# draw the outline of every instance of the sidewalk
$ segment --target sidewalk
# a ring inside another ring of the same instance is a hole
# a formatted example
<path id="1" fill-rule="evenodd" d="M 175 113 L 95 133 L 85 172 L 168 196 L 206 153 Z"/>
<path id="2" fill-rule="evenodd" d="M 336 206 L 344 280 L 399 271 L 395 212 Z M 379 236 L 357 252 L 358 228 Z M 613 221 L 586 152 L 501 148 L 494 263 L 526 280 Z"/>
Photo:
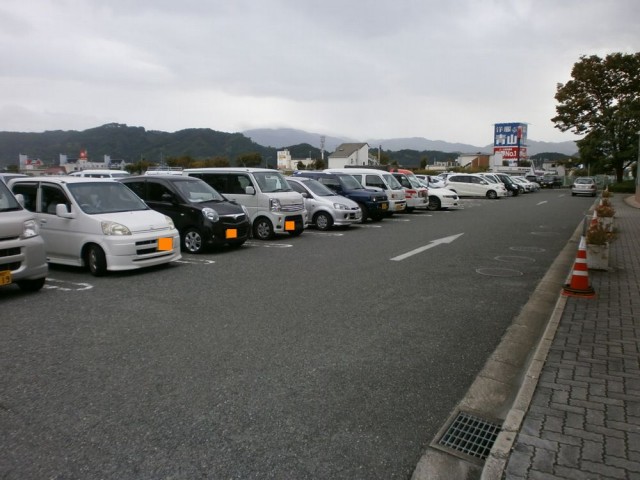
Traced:
<path id="1" fill-rule="evenodd" d="M 611 198 L 616 211 L 615 226 L 617 237 L 611 244 L 609 272 L 589 270 L 589 280 L 596 293 L 595 299 L 567 297 L 557 323 L 557 327 L 528 409 L 512 447 L 503 476 L 506 480 L 535 479 L 640 479 L 640 205 L 620 193 Z"/>

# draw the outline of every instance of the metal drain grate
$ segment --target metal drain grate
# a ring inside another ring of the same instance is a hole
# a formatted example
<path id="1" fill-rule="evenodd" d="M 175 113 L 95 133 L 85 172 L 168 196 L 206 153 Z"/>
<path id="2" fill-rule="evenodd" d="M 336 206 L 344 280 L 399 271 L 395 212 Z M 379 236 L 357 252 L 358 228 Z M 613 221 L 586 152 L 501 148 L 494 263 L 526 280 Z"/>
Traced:
<path id="1" fill-rule="evenodd" d="M 457 416 L 443 435 L 438 443 L 441 445 L 470 456 L 482 459 L 486 459 L 500 431 L 500 426 L 488 422 L 482 419 L 460 411 Z"/>

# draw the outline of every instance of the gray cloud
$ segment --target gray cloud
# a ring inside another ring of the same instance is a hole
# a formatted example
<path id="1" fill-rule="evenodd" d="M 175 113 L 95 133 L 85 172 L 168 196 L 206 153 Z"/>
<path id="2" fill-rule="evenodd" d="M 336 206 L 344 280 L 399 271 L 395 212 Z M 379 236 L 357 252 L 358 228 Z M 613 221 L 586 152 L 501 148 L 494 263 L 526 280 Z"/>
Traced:
<path id="1" fill-rule="evenodd" d="M 576 138 L 553 128 L 555 84 L 566 82 L 579 55 L 638 51 L 640 40 L 635 22 L 640 16 L 640 4 L 634 0 L 566 0 L 494 0 L 439 2 L 420 0 L 378 0 L 367 2 L 284 0 L 249 1 L 163 0 L 112 1 L 82 0 L 5 0 L 0 8 L 0 113 L 0 130 L 37 131 L 48 129 L 82 129 L 113 121 L 169 131 L 200 126 L 230 132 L 251 128 L 284 126 L 357 138 L 416 136 L 484 145 L 492 141 L 492 123 L 516 121 L 530 122 L 529 138 L 548 141 L 570 140 Z"/>

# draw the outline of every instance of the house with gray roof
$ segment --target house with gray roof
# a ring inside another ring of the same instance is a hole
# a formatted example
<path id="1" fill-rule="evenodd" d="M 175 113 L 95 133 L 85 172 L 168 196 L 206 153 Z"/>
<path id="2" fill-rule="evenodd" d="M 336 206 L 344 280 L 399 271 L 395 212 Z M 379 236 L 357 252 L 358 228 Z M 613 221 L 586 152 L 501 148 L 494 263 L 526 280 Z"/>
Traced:
<path id="1" fill-rule="evenodd" d="M 327 168 L 343 168 L 353 166 L 366 167 L 372 164 L 369 155 L 369 145 L 366 143 L 343 143 L 337 147 L 335 151 L 328 157 L 328 161 Z"/>

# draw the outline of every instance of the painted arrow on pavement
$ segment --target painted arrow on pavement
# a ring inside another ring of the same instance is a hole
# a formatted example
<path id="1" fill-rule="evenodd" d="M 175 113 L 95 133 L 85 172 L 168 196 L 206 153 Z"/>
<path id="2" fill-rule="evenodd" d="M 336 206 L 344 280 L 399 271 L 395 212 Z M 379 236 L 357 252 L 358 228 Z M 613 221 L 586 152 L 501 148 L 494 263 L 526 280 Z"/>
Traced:
<path id="1" fill-rule="evenodd" d="M 409 257 L 425 251 L 438 245 L 451 243 L 464 234 L 462 233 L 460 234 L 454 235 L 431 241 L 428 245 L 423 246 L 408 252 L 390 259 L 392 261 L 401 261 Z"/>

